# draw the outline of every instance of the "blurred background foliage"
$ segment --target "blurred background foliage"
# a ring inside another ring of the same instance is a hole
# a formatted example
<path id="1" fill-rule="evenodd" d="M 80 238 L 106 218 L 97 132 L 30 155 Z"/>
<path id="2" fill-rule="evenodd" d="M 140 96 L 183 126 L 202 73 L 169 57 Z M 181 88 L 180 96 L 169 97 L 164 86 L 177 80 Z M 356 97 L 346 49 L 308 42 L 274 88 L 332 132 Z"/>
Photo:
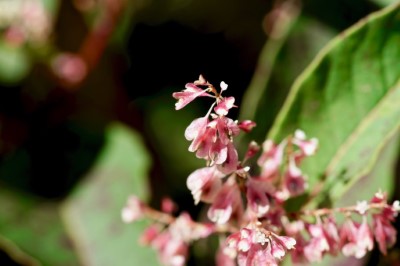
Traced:
<path id="1" fill-rule="evenodd" d="M 341 0 L 331 1 L 309 0 L 298 1 L 178 0 L 159 1 L 153 0 L 0 0 L 0 265 L 158 265 L 153 252 L 137 245 L 137 239 L 146 223 L 126 226 L 120 220 L 120 211 L 128 194 L 135 193 L 157 206 L 163 196 L 169 195 L 177 202 L 181 210 L 189 210 L 193 216 L 201 215 L 201 206 L 194 207 L 192 199 L 185 186 L 187 175 L 203 163 L 187 153 L 188 143 L 182 135 L 189 122 L 207 112 L 207 103 L 196 102 L 189 108 L 176 112 L 171 94 L 202 74 L 212 83 L 217 84 L 223 80 L 229 85 L 229 90 L 243 110 L 233 114 L 244 119 L 254 119 L 259 126 L 245 140 L 253 139 L 261 143 L 272 124 L 294 80 L 324 45 L 336 35 L 370 13 L 394 2 L 389 0 Z M 207 246 L 199 243 L 189 265 L 210 265 L 205 250 Z M 250 90 L 258 93 L 256 100 L 249 103 L 245 96 Z M 375 251 L 369 260 L 370 265 L 378 264 L 379 256 Z M 395 163 L 396 152 L 391 152 L 386 162 Z M 400 196 L 397 183 L 394 195 Z M 288 2 L 293 9 L 284 8 Z M 390 253 L 395 259 L 399 253 Z"/>

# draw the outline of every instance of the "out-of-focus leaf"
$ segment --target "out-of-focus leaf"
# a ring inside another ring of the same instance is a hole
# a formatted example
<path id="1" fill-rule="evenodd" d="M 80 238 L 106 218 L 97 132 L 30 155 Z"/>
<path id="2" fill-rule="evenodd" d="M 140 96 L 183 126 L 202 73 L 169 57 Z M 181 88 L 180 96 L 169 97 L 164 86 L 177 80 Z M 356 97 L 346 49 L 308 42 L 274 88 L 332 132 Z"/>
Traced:
<path id="1" fill-rule="evenodd" d="M 332 41 L 326 47 L 296 81 L 286 102 L 269 134 L 272 139 L 279 140 L 292 133 L 298 128 L 302 129 L 310 136 L 319 138 L 320 148 L 317 155 L 307 160 L 303 166 L 304 171 L 309 175 L 311 186 L 326 176 L 329 189 L 332 183 L 337 184 L 341 181 L 353 183 L 370 171 L 377 159 L 379 153 L 392 136 L 398 131 L 400 124 L 400 66 L 397 61 L 400 56 L 400 3 L 384 10 L 371 15 L 340 35 Z M 337 199 L 345 190 L 334 190 Z"/>
<path id="2" fill-rule="evenodd" d="M 19 265 L 30 266 L 37 266 L 41 265 L 40 262 L 23 251 L 16 245 L 13 242 L 6 238 L 2 236 L 0 236 L 0 262 L 5 263 L 3 258 L 2 257 L 2 252 L 6 252 L 7 260 L 8 260 L 12 260 L 7 262 L 11 264 L 11 262 L 12 261 L 19 264 Z"/>
<path id="3" fill-rule="evenodd" d="M 198 109 L 198 102 L 193 102 L 190 107 L 183 110 L 177 111 L 173 108 L 175 100 L 171 97 L 169 92 L 168 95 L 159 96 L 161 100 L 153 100 L 154 103 L 147 110 L 145 120 L 148 124 L 147 126 L 151 128 L 150 139 L 154 142 L 154 146 L 157 152 L 164 159 L 160 162 L 165 170 L 166 180 L 168 180 L 168 185 L 174 190 L 184 190 L 187 194 L 186 179 L 189 174 L 196 169 L 204 166 L 204 161 L 200 160 L 188 151 L 190 143 L 185 139 L 184 134 L 186 128 L 192 120 L 203 115 Z"/>
<path id="4" fill-rule="evenodd" d="M 294 80 L 311 61 L 324 45 L 335 36 L 336 32 L 332 29 L 314 19 L 302 15 L 297 19 L 292 28 L 286 42 L 283 46 L 273 67 L 270 82 L 265 78 L 265 84 L 259 84 L 257 91 L 265 91 L 261 96 L 258 102 L 255 118 L 246 116 L 240 117 L 244 119 L 253 119 L 257 122 L 257 126 L 246 139 L 250 141 L 254 139 L 259 141 L 263 139 L 267 131 L 271 126 Z M 247 109 L 248 105 L 243 105 L 244 100 L 241 105 L 246 107 L 240 110 Z M 266 53 L 263 57 L 270 57 Z M 243 111 L 240 115 L 244 115 Z"/>
<path id="5" fill-rule="evenodd" d="M 27 75 L 30 70 L 31 64 L 30 60 L 24 49 L 20 47 L 16 47 L 12 46 L 0 41 L 0 83 L 11 85 L 17 83 Z"/>
<path id="6" fill-rule="evenodd" d="M 133 26 L 133 20 L 135 15 L 136 7 L 137 9 L 136 4 L 137 5 L 135 1 L 125 1 L 125 7 L 120 18 L 118 23 L 117 26 L 113 32 L 113 34 L 111 40 L 110 39 L 111 44 L 115 44 L 119 46 L 125 45 L 127 43 L 129 36 L 129 34 L 131 34 Z"/>
<path id="7" fill-rule="evenodd" d="M 60 2 L 61 1 L 55 0 L 41 0 L 42 4 L 49 13 L 53 16 L 55 15 L 58 10 L 58 9 Z"/>
<path id="8" fill-rule="evenodd" d="M 106 144 L 96 164 L 86 178 L 76 189 L 64 204 L 62 210 L 64 219 L 83 265 L 157 265 L 157 260 L 153 251 L 148 248 L 142 247 L 136 242 L 145 226 L 145 223 L 124 224 L 121 219 L 121 210 L 130 194 L 135 194 L 143 199 L 148 197 L 147 177 L 150 165 L 150 158 L 140 138 L 135 132 L 120 124 L 111 124 L 107 130 L 106 135 Z"/>
<path id="9" fill-rule="evenodd" d="M 0 234 L 17 245 L 22 250 L 35 258 L 45 265 L 64 266 L 77 265 L 78 261 L 69 242 L 58 212 L 58 204 L 54 202 L 50 202 L 38 199 L 31 196 L 15 192 L 3 186 L 0 189 Z"/>
<path id="10" fill-rule="evenodd" d="M 398 0 L 373 0 L 371 1 L 379 5 L 380 6 L 384 7 L 395 3 L 396 2 L 398 2 Z"/>

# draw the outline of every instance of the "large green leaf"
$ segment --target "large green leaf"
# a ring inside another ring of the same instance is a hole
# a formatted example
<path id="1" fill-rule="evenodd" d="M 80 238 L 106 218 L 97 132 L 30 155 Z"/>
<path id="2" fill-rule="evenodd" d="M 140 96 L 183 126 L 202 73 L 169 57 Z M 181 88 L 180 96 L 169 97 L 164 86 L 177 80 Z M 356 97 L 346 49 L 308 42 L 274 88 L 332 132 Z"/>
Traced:
<path id="1" fill-rule="evenodd" d="M 8 246 L 15 245 L 12 249 L 13 252 L 20 250 L 27 253 L 42 263 L 42 265 L 60 266 L 77 265 L 78 261 L 72 249 L 62 223 L 58 210 L 58 203 L 46 201 L 26 194 L 19 193 L 4 186 L 0 187 L 0 234 L 8 240 Z"/>
<path id="2" fill-rule="evenodd" d="M 150 158 L 139 137 L 135 132 L 120 124 L 111 124 L 106 133 L 106 144 L 96 164 L 88 175 L 64 204 L 62 211 L 67 227 L 83 265 L 117 265 L 121 266 L 128 265 L 157 265 L 157 258 L 152 250 L 138 245 L 138 239 L 145 226 L 145 223 L 136 223 L 129 225 L 124 224 L 121 219 L 121 210 L 130 194 L 135 194 L 143 199 L 148 197 L 147 177 L 150 165 Z"/>
<path id="3" fill-rule="evenodd" d="M 310 136 L 317 137 L 320 142 L 320 148 L 317 155 L 307 160 L 302 167 L 309 176 L 311 185 L 327 177 L 327 188 L 331 188 L 341 181 L 352 184 L 361 177 L 370 172 L 381 150 L 392 136 L 400 129 L 400 65 L 397 61 L 400 56 L 400 4 L 396 4 L 382 11 L 372 14 L 341 34 L 329 43 L 296 81 L 286 102 L 269 134 L 270 138 L 279 140 L 292 133 L 298 128 L 302 129 Z M 336 198 L 343 193 L 344 189 L 331 189 L 335 194 Z"/>

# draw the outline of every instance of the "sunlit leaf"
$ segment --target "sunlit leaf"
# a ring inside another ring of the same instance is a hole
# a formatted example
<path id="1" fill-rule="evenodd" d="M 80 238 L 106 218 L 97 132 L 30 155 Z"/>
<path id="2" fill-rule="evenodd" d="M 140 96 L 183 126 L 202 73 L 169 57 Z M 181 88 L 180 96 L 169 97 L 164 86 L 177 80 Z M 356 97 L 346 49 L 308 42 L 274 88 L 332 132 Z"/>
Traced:
<path id="1" fill-rule="evenodd" d="M 135 194 L 143 199 L 149 196 L 147 181 L 150 164 L 149 156 L 140 138 L 135 132 L 120 124 L 111 124 L 106 133 L 106 145 L 102 151 L 96 164 L 84 180 L 76 189 L 65 203 L 62 210 L 65 221 L 80 258 L 84 265 L 157 265 L 157 258 L 151 249 L 139 246 L 138 239 L 145 226 L 145 223 L 124 224 L 121 219 L 121 210 L 130 194 Z"/>
<path id="2" fill-rule="evenodd" d="M 317 155 L 307 160 L 304 165 L 305 172 L 309 175 L 311 184 L 314 184 L 326 177 L 328 181 L 326 187 L 335 192 L 335 198 L 339 197 L 345 190 L 332 190 L 331 188 L 342 182 L 354 184 L 358 179 L 371 171 L 381 151 L 385 145 L 398 130 L 400 125 L 400 66 L 397 61 L 400 56 L 400 5 L 397 4 L 382 11 L 372 14 L 351 28 L 342 33 L 328 44 L 311 64 L 296 81 L 286 102 L 269 134 L 272 139 L 279 140 L 294 132 L 299 127 L 310 136 L 319 138 L 320 148 Z"/>

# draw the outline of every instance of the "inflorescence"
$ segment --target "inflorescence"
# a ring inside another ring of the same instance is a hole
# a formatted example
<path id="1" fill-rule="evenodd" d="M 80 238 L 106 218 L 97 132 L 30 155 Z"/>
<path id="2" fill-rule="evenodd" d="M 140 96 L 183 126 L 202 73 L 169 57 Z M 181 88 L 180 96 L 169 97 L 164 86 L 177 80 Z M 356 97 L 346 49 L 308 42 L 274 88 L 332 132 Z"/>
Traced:
<path id="1" fill-rule="evenodd" d="M 304 159 L 315 154 L 318 146 L 318 140 L 314 138 L 308 139 L 303 131 L 298 130 L 278 144 L 266 139 L 261 148 L 255 141 L 250 143 L 241 161 L 234 144 L 234 139 L 241 131 L 249 133 L 256 124 L 248 120 L 238 122 L 227 117 L 230 109 L 235 107 L 235 98 L 222 96 L 228 85 L 222 81 L 218 90 L 201 76 L 195 82 L 186 84 L 185 90 L 173 93 L 173 97 L 178 100 L 175 106 L 177 111 L 199 97 L 209 97 L 215 99 L 205 116 L 194 120 L 185 130 L 185 138 L 190 142 L 189 151 L 194 152 L 197 157 L 206 161 L 206 166 L 191 173 L 187 179 L 187 187 L 191 191 L 195 204 L 202 202 L 209 204 L 207 215 L 210 222 L 197 222 L 192 220 L 188 213 L 183 212 L 176 218 L 172 214 L 176 206 L 169 198 L 162 201 L 162 211 L 154 210 L 135 196 L 130 196 L 122 212 L 123 221 L 129 223 L 145 217 L 155 221 L 144 233 L 140 241 L 157 250 L 161 262 L 166 265 L 177 266 L 185 265 L 188 255 L 189 245 L 194 241 L 215 234 L 219 235 L 220 247 L 216 254 L 216 266 L 233 265 L 278 265 L 289 252 L 294 263 L 318 262 L 327 254 L 335 256 L 339 254 L 361 258 L 374 247 L 374 238 L 381 252 L 385 255 L 388 248 L 394 245 L 396 238 L 396 229 L 391 225 L 400 210 L 399 200 L 388 205 L 386 193 L 380 192 L 376 193 L 369 202 L 362 201 L 353 206 L 339 208 L 308 210 L 302 209 L 295 213 L 289 213 L 285 208 L 285 203 L 290 199 L 304 194 L 308 189 L 307 176 L 300 170 L 300 165 Z M 256 161 L 260 169 L 258 176 L 250 174 L 250 167 L 245 164 L 249 159 L 257 155 L 261 149 L 261 154 Z M 337 214 L 342 214 L 345 220 L 339 224 L 336 218 Z"/>

